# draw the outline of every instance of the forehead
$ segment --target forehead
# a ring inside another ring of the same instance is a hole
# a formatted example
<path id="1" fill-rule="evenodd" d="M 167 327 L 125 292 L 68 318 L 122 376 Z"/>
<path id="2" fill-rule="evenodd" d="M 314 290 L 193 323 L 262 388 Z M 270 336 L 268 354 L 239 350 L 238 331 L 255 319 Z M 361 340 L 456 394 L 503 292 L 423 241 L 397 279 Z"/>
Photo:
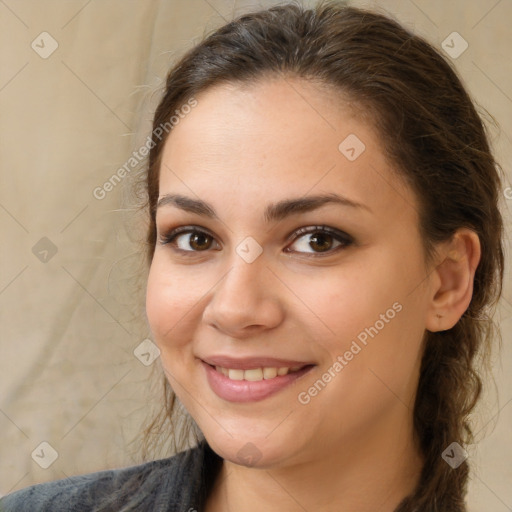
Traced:
<path id="1" fill-rule="evenodd" d="M 272 78 L 259 80 L 253 83 L 222 83 L 203 91 L 196 97 L 198 104 L 172 131 L 168 139 L 179 140 L 180 145 L 185 142 L 200 145 L 196 150 L 203 150 L 226 147 L 238 147 L 238 153 L 252 155 L 251 148 L 255 147 L 261 155 L 262 146 L 267 146 L 269 152 L 276 147 L 291 147 L 294 151 L 287 157 L 292 157 L 298 153 L 305 153 L 318 156 L 312 146 L 323 139 L 322 150 L 330 144 L 337 152 L 337 141 L 348 128 L 359 132 L 364 139 L 364 132 L 372 131 L 372 126 L 364 126 L 365 111 L 341 93 L 328 86 L 294 78 Z M 378 143 L 377 134 L 372 134 L 375 138 Z"/>
<path id="2" fill-rule="evenodd" d="M 372 125 L 368 122 L 369 114 L 331 88 L 296 79 L 280 78 L 248 84 L 222 84 L 208 89 L 196 96 L 197 106 L 173 128 L 164 147 L 160 176 L 160 195 L 171 192 L 191 192 L 208 200 L 228 196 L 234 200 L 235 196 L 249 204 L 252 199 L 265 197 L 273 200 L 316 193 L 338 192 L 354 200 L 382 210 L 398 207 L 404 200 L 410 204 L 414 202 L 413 194 L 395 175 L 384 154 L 381 141 Z"/>

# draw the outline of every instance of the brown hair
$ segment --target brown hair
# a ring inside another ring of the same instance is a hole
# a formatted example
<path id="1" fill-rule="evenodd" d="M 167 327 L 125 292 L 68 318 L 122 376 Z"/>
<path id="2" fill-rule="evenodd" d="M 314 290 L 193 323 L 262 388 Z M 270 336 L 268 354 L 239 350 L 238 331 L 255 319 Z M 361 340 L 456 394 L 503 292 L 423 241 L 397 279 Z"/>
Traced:
<path id="1" fill-rule="evenodd" d="M 473 297 L 468 308 L 453 328 L 439 332 L 425 332 L 423 356 L 417 394 L 413 412 L 415 431 L 425 462 L 417 489 L 397 507 L 396 512 L 429 511 L 463 511 L 469 468 L 467 460 L 454 470 L 440 456 L 454 440 L 464 446 L 475 441 L 468 419 L 483 390 L 477 355 L 488 363 L 493 338 L 498 336 L 492 317 L 502 290 L 504 259 L 502 243 L 503 223 L 498 204 L 501 191 L 500 169 L 493 158 L 483 123 L 471 100 L 450 64 L 428 43 L 385 15 L 326 1 L 309 10 L 293 3 L 243 15 L 216 30 L 184 55 L 168 74 L 164 94 L 154 116 L 153 130 L 169 121 L 175 110 L 201 91 L 220 83 L 245 83 L 272 77 L 297 77 L 333 87 L 370 112 L 394 168 L 416 193 L 427 266 L 434 261 L 436 244 L 450 239 L 458 228 L 467 227 L 478 233 L 481 246 L 481 259 L 475 273 Z M 164 376 L 165 408 L 149 423 L 145 432 L 143 457 L 155 442 L 172 436 L 175 451 L 182 449 L 196 426 L 190 417 L 181 439 L 171 425 L 176 418 L 176 398 Z M 159 139 L 153 133 L 154 146 L 150 152 L 145 187 L 149 224 L 146 241 L 148 263 L 152 260 L 156 238 L 155 209 L 159 191 L 159 168 L 165 137 Z"/>

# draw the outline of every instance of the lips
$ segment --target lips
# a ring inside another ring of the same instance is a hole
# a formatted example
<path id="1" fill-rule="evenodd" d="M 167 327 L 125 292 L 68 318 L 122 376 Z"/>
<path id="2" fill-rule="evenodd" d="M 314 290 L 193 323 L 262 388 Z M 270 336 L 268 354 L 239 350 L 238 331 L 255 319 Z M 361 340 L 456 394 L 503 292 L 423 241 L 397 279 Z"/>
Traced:
<path id="1" fill-rule="evenodd" d="M 296 381 L 311 371 L 315 365 L 306 365 L 296 371 L 281 375 L 277 375 L 268 379 L 258 379 L 257 381 L 233 379 L 220 372 L 213 366 L 201 360 L 201 364 L 204 368 L 206 379 L 212 391 L 220 398 L 229 402 L 254 402 L 266 399 L 283 391 L 290 386 Z M 262 360 L 262 358 L 240 360 L 230 358 L 225 362 L 231 364 L 236 362 L 239 365 L 252 365 L 253 368 L 230 369 L 229 372 L 240 372 L 246 374 L 249 372 L 254 372 L 254 364 Z M 282 359 L 266 358 L 263 360 L 272 364 L 291 363 L 296 364 L 301 362 Z"/>

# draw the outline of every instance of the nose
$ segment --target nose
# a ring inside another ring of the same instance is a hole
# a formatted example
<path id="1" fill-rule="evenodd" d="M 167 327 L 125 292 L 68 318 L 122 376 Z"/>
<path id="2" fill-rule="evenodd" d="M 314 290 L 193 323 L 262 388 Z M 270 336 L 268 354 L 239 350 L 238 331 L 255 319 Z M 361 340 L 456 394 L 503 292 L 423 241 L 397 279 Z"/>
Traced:
<path id="1" fill-rule="evenodd" d="M 284 307 L 280 293 L 283 293 L 282 286 L 271 270 L 267 266 L 262 255 L 250 264 L 235 254 L 231 267 L 218 284 L 214 287 L 211 298 L 205 307 L 203 314 L 203 321 L 224 334 L 231 337 L 243 338 L 254 334 L 259 331 L 275 328 L 284 320 Z"/>

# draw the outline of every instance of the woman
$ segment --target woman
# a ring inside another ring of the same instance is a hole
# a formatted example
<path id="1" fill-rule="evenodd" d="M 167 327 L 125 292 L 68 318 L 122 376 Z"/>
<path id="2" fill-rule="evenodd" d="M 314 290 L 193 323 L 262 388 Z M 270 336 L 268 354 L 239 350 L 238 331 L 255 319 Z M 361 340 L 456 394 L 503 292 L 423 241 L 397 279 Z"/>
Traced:
<path id="1" fill-rule="evenodd" d="M 154 116 L 153 145 L 145 178 L 149 216 L 147 314 L 153 337 L 159 348 L 166 386 L 165 419 L 174 418 L 178 397 L 201 432 L 199 445 L 169 458 L 127 468 L 99 472 L 29 487 L 3 498 L 1 510 L 168 510 L 217 512 L 223 510 L 328 510 L 400 512 L 463 511 L 469 467 L 465 446 L 473 441 L 468 419 L 482 388 L 475 357 L 489 346 L 494 331 L 490 311 L 500 297 L 503 275 L 503 222 L 497 205 L 502 183 L 481 120 L 455 72 L 427 42 L 380 14 L 324 2 L 311 10 L 288 4 L 245 15 L 217 30 L 183 57 L 168 75 L 165 92 Z M 160 431 L 158 418 L 147 432 Z M 179 123 L 170 121 L 180 111 Z"/>

